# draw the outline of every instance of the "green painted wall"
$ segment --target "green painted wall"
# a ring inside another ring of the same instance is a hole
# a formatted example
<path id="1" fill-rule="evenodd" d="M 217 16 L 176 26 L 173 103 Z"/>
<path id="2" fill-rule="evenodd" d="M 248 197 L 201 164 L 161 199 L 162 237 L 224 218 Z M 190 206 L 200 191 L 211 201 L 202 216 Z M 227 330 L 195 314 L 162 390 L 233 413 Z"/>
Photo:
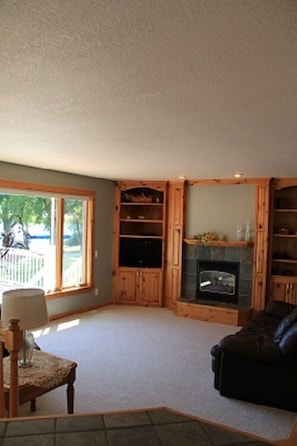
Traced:
<path id="1" fill-rule="evenodd" d="M 226 235 L 229 240 L 236 240 L 237 225 L 243 225 L 243 230 L 248 219 L 252 230 L 255 223 L 255 186 L 243 184 L 237 185 L 222 185 L 206 185 L 188 186 L 186 193 L 186 201 L 185 232 L 186 236 L 191 237 L 196 234 L 207 232 L 213 232 Z"/>

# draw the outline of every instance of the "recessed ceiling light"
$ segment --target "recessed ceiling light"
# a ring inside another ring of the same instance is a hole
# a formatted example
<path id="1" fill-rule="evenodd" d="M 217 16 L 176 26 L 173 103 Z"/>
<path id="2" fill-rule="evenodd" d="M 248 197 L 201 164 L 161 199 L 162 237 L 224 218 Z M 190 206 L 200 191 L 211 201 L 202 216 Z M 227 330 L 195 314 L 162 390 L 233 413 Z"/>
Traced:
<path id="1" fill-rule="evenodd" d="M 178 179 L 185 179 L 185 176 L 184 175 L 180 175 L 179 177 L 178 175 Z"/>
<path id="2" fill-rule="evenodd" d="M 234 175 L 235 178 L 239 178 L 243 177 L 244 174 L 239 172 L 236 172 Z"/>

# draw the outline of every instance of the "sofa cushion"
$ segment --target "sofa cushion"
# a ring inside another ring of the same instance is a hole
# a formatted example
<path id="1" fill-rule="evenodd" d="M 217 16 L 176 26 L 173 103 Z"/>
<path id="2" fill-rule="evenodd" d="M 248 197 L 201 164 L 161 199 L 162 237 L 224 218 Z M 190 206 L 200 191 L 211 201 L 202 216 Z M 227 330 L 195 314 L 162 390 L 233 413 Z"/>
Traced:
<path id="1" fill-rule="evenodd" d="M 283 318 L 275 330 L 274 339 L 275 342 L 280 342 L 283 336 L 292 325 L 296 322 L 297 322 L 297 309 L 296 307 L 293 311 Z"/>

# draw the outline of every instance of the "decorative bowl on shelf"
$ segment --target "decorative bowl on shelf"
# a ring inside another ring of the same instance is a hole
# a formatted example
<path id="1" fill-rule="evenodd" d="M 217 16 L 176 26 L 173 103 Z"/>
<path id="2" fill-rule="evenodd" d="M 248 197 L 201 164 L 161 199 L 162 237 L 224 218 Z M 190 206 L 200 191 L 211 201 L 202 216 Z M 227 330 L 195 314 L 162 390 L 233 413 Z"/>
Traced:
<path id="1" fill-rule="evenodd" d="M 278 228 L 277 232 L 280 234 L 284 235 L 288 235 L 290 234 L 290 230 L 289 228 L 281 227 L 282 228 Z"/>
<path id="2" fill-rule="evenodd" d="M 135 203 L 152 203 L 152 201 L 153 201 L 151 196 L 140 195 L 138 196 L 132 196 L 132 202 Z"/>

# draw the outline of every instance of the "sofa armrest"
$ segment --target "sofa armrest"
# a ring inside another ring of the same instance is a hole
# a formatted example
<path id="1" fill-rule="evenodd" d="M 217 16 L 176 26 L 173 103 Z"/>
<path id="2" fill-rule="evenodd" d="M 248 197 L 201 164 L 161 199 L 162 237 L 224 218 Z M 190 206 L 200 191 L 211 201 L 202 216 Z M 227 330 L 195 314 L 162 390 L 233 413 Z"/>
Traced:
<path id="1" fill-rule="evenodd" d="M 296 383 L 297 369 L 297 361 L 280 361 L 273 364 L 261 361 L 255 361 L 244 358 L 240 358 L 230 353 L 223 353 L 221 360 L 220 374 L 218 380 L 218 387 L 221 395 L 228 397 L 235 398 L 259 404 L 272 406 L 287 410 L 297 411 L 297 387 Z"/>

